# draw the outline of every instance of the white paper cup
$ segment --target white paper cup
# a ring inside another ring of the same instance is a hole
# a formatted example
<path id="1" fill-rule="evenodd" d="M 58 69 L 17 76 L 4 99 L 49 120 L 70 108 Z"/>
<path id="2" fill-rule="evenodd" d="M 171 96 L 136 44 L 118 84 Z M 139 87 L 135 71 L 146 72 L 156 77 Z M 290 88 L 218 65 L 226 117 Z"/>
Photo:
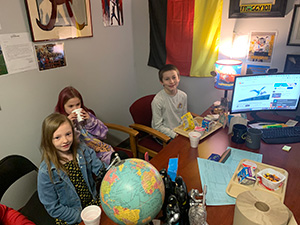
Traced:
<path id="1" fill-rule="evenodd" d="M 190 142 L 192 148 L 197 148 L 198 146 L 198 145 L 201 135 L 199 132 L 195 132 L 191 131 L 193 132 L 189 132 L 189 136 Z"/>
<path id="2" fill-rule="evenodd" d="M 81 115 L 82 108 L 79 108 L 72 111 L 73 114 L 75 112 L 77 115 L 77 121 L 80 122 L 84 120 L 82 116 Z"/>
<path id="3" fill-rule="evenodd" d="M 81 217 L 85 225 L 100 225 L 101 209 L 99 206 L 95 205 L 91 205 L 84 208 L 81 213 Z"/>

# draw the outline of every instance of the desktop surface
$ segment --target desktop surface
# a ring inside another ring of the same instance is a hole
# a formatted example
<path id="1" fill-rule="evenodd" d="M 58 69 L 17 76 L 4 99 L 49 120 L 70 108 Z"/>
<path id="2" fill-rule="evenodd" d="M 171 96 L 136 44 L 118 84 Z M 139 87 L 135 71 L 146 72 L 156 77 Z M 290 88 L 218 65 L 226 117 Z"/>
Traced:
<path id="1" fill-rule="evenodd" d="M 287 144 L 293 148 L 288 152 L 282 150 L 283 144 L 267 144 L 262 141 L 260 149 L 254 150 L 247 148 L 245 144 L 238 144 L 231 142 L 231 137 L 228 133 L 228 128 L 220 129 L 209 136 L 200 141 L 198 149 L 190 148 L 189 138 L 179 135 L 172 141 L 150 161 L 158 170 L 168 167 L 169 158 L 179 158 L 178 163 L 178 175 L 182 176 L 187 186 L 189 192 L 192 188 L 197 189 L 202 192 L 201 182 L 197 160 L 197 157 L 206 159 L 213 153 L 221 155 L 226 151 L 227 147 L 230 147 L 263 154 L 262 162 L 268 164 L 285 169 L 289 174 L 289 176 L 284 203 L 292 212 L 298 223 L 300 222 L 300 195 L 299 191 L 300 179 L 300 143 Z M 232 225 L 234 216 L 234 205 L 228 205 L 224 206 L 207 206 L 207 220 L 208 224 L 213 224 Z M 103 213 L 101 217 L 101 225 L 113 225 L 117 224 L 112 221 Z M 208 114 L 212 109 L 209 109 L 201 115 L 203 116 Z"/>
<path id="2" fill-rule="evenodd" d="M 272 145 L 261 142 L 261 148 L 258 150 L 252 150 L 246 147 L 246 144 L 236 144 L 232 142 L 230 137 L 227 133 L 228 129 L 220 129 L 210 136 L 200 142 L 198 149 L 191 149 L 188 138 L 181 136 L 176 137 L 174 140 L 155 157 L 150 162 L 159 170 L 163 168 L 167 168 L 169 158 L 179 157 L 178 168 L 178 175 L 181 175 L 186 183 L 189 192 L 193 188 L 195 188 L 202 192 L 200 177 L 197 161 L 197 157 L 208 159 L 211 153 L 215 153 L 220 155 L 229 147 L 240 149 L 263 154 L 263 163 L 283 168 L 289 173 L 289 178 L 286 191 L 285 199 L 284 203 L 293 213 L 297 221 L 300 222 L 300 205 L 298 204 L 300 200 L 299 188 L 300 182 L 300 166 L 299 162 L 300 156 L 300 144 L 298 143 L 288 144 L 293 148 L 288 152 L 282 150 L 283 144 L 272 144 Z M 234 205 L 227 205 L 225 206 L 207 206 L 207 220 L 208 224 L 232 224 L 234 215 Z M 207 190 L 209 192 L 209 186 Z"/>

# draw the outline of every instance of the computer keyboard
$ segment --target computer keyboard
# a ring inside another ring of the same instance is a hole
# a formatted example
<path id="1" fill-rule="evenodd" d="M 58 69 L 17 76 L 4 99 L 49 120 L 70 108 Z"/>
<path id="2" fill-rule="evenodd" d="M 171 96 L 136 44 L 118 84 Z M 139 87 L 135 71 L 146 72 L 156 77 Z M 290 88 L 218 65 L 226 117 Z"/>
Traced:
<path id="1" fill-rule="evenodd" d="M 263 133 L 262 135 L 262 139 L 265 143 L 272 144 L 280 144 L 293 143 L 300 142 L 300 126 L 296 126 L 294 127 L 278 127 L 274 128 L 262 129 Z"/>

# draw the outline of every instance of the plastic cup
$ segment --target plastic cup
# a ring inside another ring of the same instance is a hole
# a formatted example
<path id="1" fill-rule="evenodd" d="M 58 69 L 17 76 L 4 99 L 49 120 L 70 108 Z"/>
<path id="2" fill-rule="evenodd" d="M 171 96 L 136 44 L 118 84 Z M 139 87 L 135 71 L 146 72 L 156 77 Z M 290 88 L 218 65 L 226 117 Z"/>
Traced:
<path id="1" fill-rule="evenodd" d="M 82 116 L 81 115 L 82 108 L 79 108 L 72 111 L 73 114 L 75 112 L 77 115 L 77 121 L 80 122 L 84 120 Z"/>
<path id="2" fill-rule="evenodd" d="M 102 212 L 100 207 L 96 205 L 91 205 L 84 208 L 81 213 L 81 217 L 85 225 L 100 225 L 100 221 L 101 213 Z"/>
<path id="3" fill-rule="evenodd" d="M 196 132 L 192 131 L 194 132 L 189 132 L 189 136 L 190 142 L 192 148 L 197 148 L 198 146 L 198 145 L 201 135 L 199 132 Z"/>

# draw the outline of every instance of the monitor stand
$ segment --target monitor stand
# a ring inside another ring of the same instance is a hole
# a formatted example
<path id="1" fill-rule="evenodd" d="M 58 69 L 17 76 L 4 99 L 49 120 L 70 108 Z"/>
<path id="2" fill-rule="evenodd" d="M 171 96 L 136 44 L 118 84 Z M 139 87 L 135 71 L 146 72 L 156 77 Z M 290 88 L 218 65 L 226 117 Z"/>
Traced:
<path id="1" fill-rule="evenodd" d="M 258 113 L 256 112 L 250 112 L 250 116 L 254 119 L 250 121 L 249 120 L 248 124 L 261 123 L 259 122 L 264 123 L 264 122 L 267 123 L 286 123 L 286 121 L 279 120 L 275 119 L 268 119 L 262 118 L 256 114 Z M 273 115 L 270 116 L 273 117 Z"/>

